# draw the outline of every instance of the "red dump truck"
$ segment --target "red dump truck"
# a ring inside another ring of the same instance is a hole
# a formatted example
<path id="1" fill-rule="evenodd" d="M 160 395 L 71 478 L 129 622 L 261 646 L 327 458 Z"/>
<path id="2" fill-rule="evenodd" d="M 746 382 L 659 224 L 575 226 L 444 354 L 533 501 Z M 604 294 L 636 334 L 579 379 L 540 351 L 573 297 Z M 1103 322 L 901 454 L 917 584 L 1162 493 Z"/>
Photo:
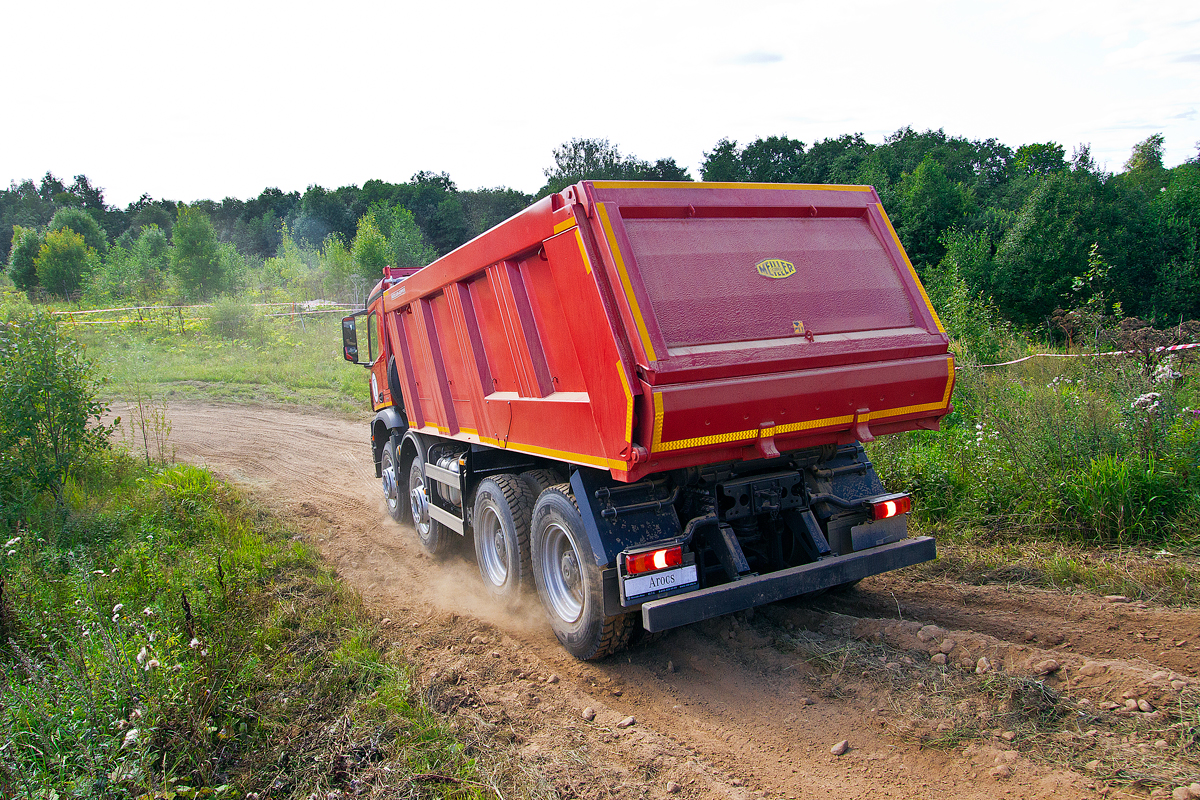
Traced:
<path id="1" fill-rule="evenodd" d="M 906 535 L 910 497 L 884 489 L 861 445 L 884 433 L 936 428 L 949 410 L 955 367 L 944 331 L 872 187 L 856 186 L 585 181 L 546 198 L 420 270 L 387 269 L 361 311 L 343 320 L 344 358 L 370 369 L 373 457 L 391 516 L 412 525 L 426 550 L 439 555 L 461 537 L 472 538 L 484 588 L 505 600 L 534 585 L 560 643 L 579 659 L 599 658 L 626 646 L 632 638 L 786 598 L 851 585 L 860 578 L 935 558 L 934 540 Z"/>

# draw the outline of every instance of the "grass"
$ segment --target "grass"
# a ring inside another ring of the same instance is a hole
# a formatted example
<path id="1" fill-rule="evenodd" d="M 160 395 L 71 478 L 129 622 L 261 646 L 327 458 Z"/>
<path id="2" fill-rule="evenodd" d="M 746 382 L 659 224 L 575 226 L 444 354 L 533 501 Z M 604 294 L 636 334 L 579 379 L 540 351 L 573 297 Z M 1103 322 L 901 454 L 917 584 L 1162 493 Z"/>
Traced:
<path id="1" fill-rule="evenodd" d="M 943 578 L 974 585 L 1001 584 L 1029 586 L 1071 592 L 1084 591 L 1102 595 L 1120 595 L 1165 605 L 1200 605 L 1200 556 L 1195 553 L 1177 553 L 1154 547 L 1101 547 L 1068 541 L 1040 540 L 1036 538 L 998 535 L 989 539 L 945 536 L 939 538 L 937 560 L 911 568 L 913 578 Z"/>
<path id="2" fill-rule="evenodd" d="M 108 380 L 107 392 L 113 399 L 132 400 L 145 396 L 168 402 L 187 400 L 274 404 L 325 408 L 342 413 L 357 413 L 367 410 L 367 385 L 363 369 L 347 364 L 341 357 L 339 315 L 325 314 L 302 318 L 280 317 L 230 321 L 228 314 L 214 325 L 207 321 L 188 322 L 181 334 L 177 320 L 165 317 L 140 323 L 132 322 L 115 325 L 76 326 L 74 332 L 92 360 L 97 373 Z M 236 335 L 218 335 L 216 328 Z"/>
<path id="3" fill-rule="evenodd" d="M 1071 542 L 1104 546 L 1141 546 L 1192 554 L 1200 552 L 1200 473 L 1195 466 L 1200 456 L 1200 385 L 1192 361 L 1170 361 L 1173 377 L 1147 376 L 1133 360 L 1109 359 L 1041 359 L 995 370 L 965 369 L 958 373 L 953 410 L 938 432 L 920 431 L 879 438 L 869 451 L 886 484 L 914 491 L 916 520 L 921 527 L 958 541 L 1003 540 Z M 1153 392 L 1154 400 L 1138 403 Z"/>
<path id="4" fill-rule="evenodd" d="M 313 552 L 241 495 L 193 466 L 151 467 L 118 453 L 108 455 L 68 485 L 69 512 L 44 505 L 19 529 L 6 532 L 7 544 L 0 559 L 0 683 L 0 795 L 45 798 L 105 797 L 150 800 L 202 797 L 305 797 L 337 791 L 365 796 L 484 797 L 506 768 L 489 763 L 503 753 L 489 742 L 459 738 L 450 720 L 432 709 L 385 631 Z"/>

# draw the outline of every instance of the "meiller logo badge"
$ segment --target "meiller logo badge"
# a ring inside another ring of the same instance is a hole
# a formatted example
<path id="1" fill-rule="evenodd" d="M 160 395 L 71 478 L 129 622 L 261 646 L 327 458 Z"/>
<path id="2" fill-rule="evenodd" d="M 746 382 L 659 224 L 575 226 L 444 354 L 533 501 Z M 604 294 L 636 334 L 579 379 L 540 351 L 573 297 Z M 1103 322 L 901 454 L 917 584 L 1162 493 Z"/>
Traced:
<path id="1" fill-rule="evenodd" d="M 793 263 L 782 259 L 774 258 L 763 260 L 756 265 L 756 270 L 760 276 L 775 279 L 780 279 L 788 277 L 796 273 L 796 269 Z"/>

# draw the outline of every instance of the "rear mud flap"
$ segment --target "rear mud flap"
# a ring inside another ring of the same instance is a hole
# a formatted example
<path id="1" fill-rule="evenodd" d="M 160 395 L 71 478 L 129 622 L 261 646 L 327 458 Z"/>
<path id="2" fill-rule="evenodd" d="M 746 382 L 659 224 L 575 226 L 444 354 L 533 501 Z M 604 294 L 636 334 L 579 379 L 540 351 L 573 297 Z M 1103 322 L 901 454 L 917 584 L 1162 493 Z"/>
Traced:
<path id="1" fill-rule="evenodd" d="M 810 564 L 752 577 L 689 593 L 644 603 L 641 608 L 644 628 L 650 632 L 660 631 L 855 581 L 862 578 L 934 559 L 937 555 L 933 537 L 923 536 L 883 545 L 865 551 L 827 558 Z"/>

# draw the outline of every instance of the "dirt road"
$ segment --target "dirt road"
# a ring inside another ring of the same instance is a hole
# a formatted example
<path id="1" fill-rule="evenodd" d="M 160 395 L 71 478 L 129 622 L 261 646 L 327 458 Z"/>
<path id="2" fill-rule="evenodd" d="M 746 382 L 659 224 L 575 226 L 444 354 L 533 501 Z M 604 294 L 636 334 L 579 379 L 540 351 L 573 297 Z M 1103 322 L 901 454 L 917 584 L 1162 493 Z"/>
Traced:
<path id="1" fill-rule="evenodd" d="M 520 613 L 503 612 L 484 602 L 470 552 L 437 565 L 422 552 L 412 532 L 387 518 L 370 460 L 367 424 L 316 412 L 213 405 L 173 405 L 168 410 L 177 460 L 200 464 L 244 487 L 295 523 L 388 623 L 393 639 L 421 665 L 419 676 L 438 706 L 468 724 L 506 728 L 519 749 L 522 766 L 549 797 L 872 797 L 1080 797 L 1125 792 L 1108 786 L 1104 769 L 1118 755 L 1164 757 L 1155 734 L 1127 734 L 1139 725 L 1149 730 L 1181 692 L 1191 692 L 1200 658 L 1200 614 L 1042 591 L 913 581 L 902 574 L 872 578 L 848 595 L 806 603 L 794 601 L 679 629 L 657 642 L 594 664 L 580 664 L 559 648 L 534 597 Z M 1058 697 L 1080 722 L 1045 742 L 1035 729 L 1011 725 L 1015 706 L 1036 714 L 1029 692 Z M 830 748 L 844 739 L 850 749 L 838 757 Z M 1125 712 L 1127 699 L 1149 705 Z"/>

